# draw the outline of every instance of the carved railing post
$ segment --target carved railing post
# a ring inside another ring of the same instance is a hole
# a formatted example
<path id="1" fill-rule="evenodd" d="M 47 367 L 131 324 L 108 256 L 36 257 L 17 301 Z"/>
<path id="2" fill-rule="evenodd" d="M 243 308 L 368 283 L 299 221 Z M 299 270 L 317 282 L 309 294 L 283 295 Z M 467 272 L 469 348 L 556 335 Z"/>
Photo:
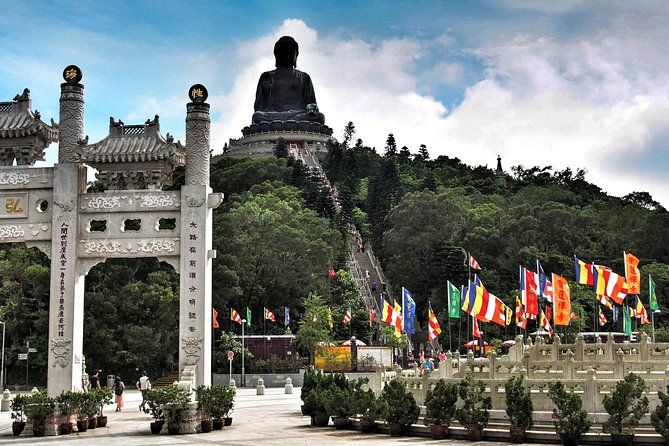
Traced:
<path id="1" fill-rule="evenodd" d="M 639 352 L 641 361 L 648 361 L 650 358 L 650 349 L 649 342 L 650 338 L 646 333 L 642 333 L 641 336 L 639 348 Z"/>
<path id="2" fill-rule="evenodd" d="M 584 404 L 585 408 L 588 413 L 595 413 L 597 410 L 599 396 L 597 391 L 596 384 L 596 372 L 591 366 L 587 371 L 587 376 L 585 384 L 584 393 Z"/>
<path id="3" fill-rule="evenodd" d="M 615 353 L 614 362 L 614 379 L 623 379 L 625 374 L 624 365 L 624 353 L 622 349 L 618 349 Z"/>

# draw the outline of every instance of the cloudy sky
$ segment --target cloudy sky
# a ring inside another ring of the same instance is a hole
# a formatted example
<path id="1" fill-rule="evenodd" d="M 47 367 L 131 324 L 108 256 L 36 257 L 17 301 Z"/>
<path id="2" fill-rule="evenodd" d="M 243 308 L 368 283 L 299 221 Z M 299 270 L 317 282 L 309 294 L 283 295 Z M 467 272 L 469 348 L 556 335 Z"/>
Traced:
<path id="1" fill-rule="evenodd" d="M 42 117 L 57 119 L 60 76 L 64 66 L 73 63 L 83 68 L 86 100 L 86 132 L 94 142 L 107 135 L 109 115 L 138 124 L 157 113 L 161 118 L 161 130 L 183 140 L 186 93 L 190 84 L 203 83 L 209 90 L 213 116 L 213 147 L 217 153 L 228 139 L 241 136 L 240 129 L 250 123 L 257 80 L 260 73 L 273 68 L 272 44 L 282 35 L 292 35 L 300 45 L 298 68 L 311 74 L 320 108 L 339 137 L 347 121 L 355 123 L 358 137 L 382 151 L 388 132 L 414 152 L 424 143 L 432 156 L 453 155 L 471 164 L 493 166 L 499 153 L 506 168 L 516 164 L 587 168 L 588 178 L 616 196 L 643 189 L 669 207 L 669 50 L 669 1 L 535 1 L 525 0 L 429 2 L 413 1 L 307 1 L 291 2 L 106 2 L 57 2 L 5 1 L 0 19 L 0 101 L 9 100 L 27 86 Z M 55 146 L 47 152 L 51 163 L 56 159 Z"/>

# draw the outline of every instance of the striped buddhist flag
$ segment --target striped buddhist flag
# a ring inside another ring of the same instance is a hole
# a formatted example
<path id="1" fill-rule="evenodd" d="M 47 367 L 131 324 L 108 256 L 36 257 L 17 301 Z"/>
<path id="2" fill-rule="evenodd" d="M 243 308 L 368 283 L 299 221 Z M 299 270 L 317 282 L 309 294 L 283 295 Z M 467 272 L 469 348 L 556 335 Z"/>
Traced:
<path id="1" fill-rule="evenodd" d="M 580 284 L 585 285 L 593 286 L 594 281 L 593 270 L 593 265 L 587 263 L 580 260 L 574 255 L 575 277 L 575 281 Z"/>
<path id="2" fill-rule="evenodd" d="M 607 320 L 603 312 L 600 307 L 599 312 L 599 323 L 600 327 L 605 325 L 607 322 Z"/>
<path id="3" fill-rule="evenodd" d="M 346 325 L 350 324 L 352 316 L 351 310 L 350 306 L 349 308 L 344 315 L 343 319 L 343 323 Z"/>
<path id="4" fill-rule="evenodd" d="M 242 320 L 240 315 L 236 310 L 232 309 L 231 310 L 231 314 L 230 318 L 232 321 L 237 323 L 241 325 L 242 324 Z"/>
<path id="5" fill-rule="evenodd" d="M 470 268 L 477 270 L 481 270 L 481 266 L 479 264 L 474 258 L 474 257 L 470 255 L 469 258 L 469 264 Z"/>
<path id="6" fill-rule="evenodd" d="M 428 340 L 431 342 L 438 337 L 438 336 L 442 331 L 436 316 L 431 307 L 431 303 L 429 303 L 428 320 Z"/>
<path id="7" fill-rule="evenodd" d="M 270 310 L 265 307 L 264 308 L 264 316 L 265 320 L 269 320 L 272 322 L 276 322 L 276 320 L 275 316 Z"/>

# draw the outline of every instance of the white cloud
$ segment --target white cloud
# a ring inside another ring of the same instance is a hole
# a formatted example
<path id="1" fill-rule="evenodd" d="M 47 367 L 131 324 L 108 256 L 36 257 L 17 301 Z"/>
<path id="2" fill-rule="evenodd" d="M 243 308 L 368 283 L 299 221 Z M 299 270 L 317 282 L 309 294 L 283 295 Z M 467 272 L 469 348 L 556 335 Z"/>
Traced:
<path id="1" fill-rule="evenodd" d="M 485 64 L 484 78 L 466 88 L 463 101 L 451 111 L 433 97 L 421 93 L 420 82 L 441 75 L 444 84 L 456 83 L 463 74 L 458 64 L 444 57 L 432 60 L 422 72 L 417 72 L 419 58 L 435 55 L 424 50 L 432 44 L 413 39 L 395 39 L 371 42 L 328 35 L 322 36 L 301 20 L 287 19 L 278 29 L 257 39 L 241 43 L 235 62 L 240 68 L 229 94 L 211 98 L 212 107 L 225 111 L 212 127 L 214 147 L 218 151 L 230 137 L 239 137 L 241 128 L 250 123 L 256 84 L 260 73 L 273 68 L 272 44 L 282 35 L 292 35 L 300 44 L 298 68 L 310 73 L 314 83 L 319 106 L 338 137 L 349 120 L 355 122 L 358 137 L 381 151 L 389 131 L 394 133 L 399 145 L 406 145 L 413 151 L 424 142 L 433 157 L 443 154 L 458 157 L 471 164 L 495 164 L 496 154 L 501 154 L 506 168 L 516 164 L 528 166 L 550 164 L 557 168 L 584 167 L 590 172 L 589 178 L 611 193 L 620 195 L 636 190 L 647 190 L 665 204 L 669 204 L 669 182 L 654 179 L 624 165 L 627 153 L 633 151 L 646 155 L 654 153 L 654 135 L 667 132 L 669 125 L 669 85 L 662 43 L 669 40 L 666 29 L 654 26 L 645 34 L 640 31 L 659 21 L 655 13 L 645 16 L 635 13 L 613 15 L 610 26 L 576 37 L 546 36 L 527 27 L 523 32 L 490 40 L 469 52 Z"/>

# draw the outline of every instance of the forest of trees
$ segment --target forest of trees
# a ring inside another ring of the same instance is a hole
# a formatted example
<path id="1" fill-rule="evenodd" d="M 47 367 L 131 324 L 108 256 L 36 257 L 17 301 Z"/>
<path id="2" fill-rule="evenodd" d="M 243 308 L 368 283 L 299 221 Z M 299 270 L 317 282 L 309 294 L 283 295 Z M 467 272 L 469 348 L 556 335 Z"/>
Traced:
<path id="1" fill-rule="evenodd" d="M 218 311 L 222 331 L 239 332 L 239 326 L 228 319 L 231 307 L 243 314 L 248 305 L 253 314 L 252 334 L 263 334 L 262 307 L 275 312 L 278 322 L 265 324 L 266 333 L 284 333 L 283 308 L 291 309 L 291 329 L 297 331 L 306 305 L 324 302 L 333 318 L 332 338 L 342 340 L 352 334 L 367 341 L 373 333 L 353 277 L 344 269 L 348 257 L 347 222 L 354 222 L 365 240 L 372 245 L 394 290 L 410 289 L 417 303 L 417 327 L 425 328 L 428 300 L 439 316 L 444 333 L 440 338 L 442 345 L 454 344 L 459 331 L 463 342 L 467 328 L 447 319 L 446 282 L 462 285 L 467 281 L 466 252 L 471 252 L 483 268 L 479 275 L 489 291 L 511 305 L 517 294 L 518 265 L 532 267 L 539 258 L 545 270 L 573 280 L 573 256 L 602 264 L 622 273 L 623 250 L 640 257 L 644 293 L 647 288 L 647 274 L 653 274 L 662 311 L 669 305 L 669 213 L 646 192 L 632 192 L 622 198 L 612 197 L 586 180 L 586 172 L 517 166 L 507 170 L 504 187 L 497 184 L 494 171 L 484 166 L 469 166 L 447 155 L 431 159 L 428 147 L 402 148 L 391 134 L 382 154 L 355 138 L 355 126 L 348 125 L 341 141 L 331 140 L 323 166 L 340 199 L 343 213 L 338 215 L 328 188 L 300 162 L 286 156 L 285 151 L 278 150 L 274 158 L 241 160 L 218 155 L 212 159 L 211 188 L 226 194 L 224 204 L 214 212 L 214 247 L 218 252 L 213 271 L 213 305 Z M 147 370 L 152 377 L 159 377 L 177 362 L 179 280 L 172 267 L 156 260 L 116 259 L 93 267 L 86 280 L 84 335 L 84 352 L 88 368 L 133 377 L 137 369 Z M 21 244 L 0 245 L 0 320 L 6 321 L 8 384 L 23 384 L 26 364 L 16 358 L 28 342 L 39 351 L 30 355 L 31 384 L 45 384 L 49 290 L 49 261 L 42 253 Z M 593 330 L 593 291 L 571 282 L 572 296 L 579 319 L 570 330 Z M 500 328 L 485 323 L 486 339 L 507 339 L 515 333 L 515 327 Z M 669 341 L 668 321 L 663 314 L 656 315 L 657 338 Z M 350 305 L 353 311 L 352 327 L 343 326 L 341 318 Z M 322 317 L 319 326 L 304 325 L 315 335 L 324 329 Z M 327 275 L 331 263 L 337 272 L 333 279 Z M 608 324 L 602 330 L 621 330 Z M 641 296 L 647 307 L 648 295 Z"/>
<path id="2" fill-rule="evenodd" d="M 411 151 L 405 146 L 398 149 L 398 143 L 392 134 L 388 135 L 385 150 L 380 154 L 358 138 L 354 144 L 355 126 L 348 124 L 341 142 L 332 141 L 323 164 L 330 180 L 338 188 L 344 209 L 373 246 L 394 289 L 405 287 L 411 291 L 417 304 L 419 325 L 425 328 L 428 300 L 439 315 L 442 327 L 447 326 L 447 281 L 459 286 L 467 283 L 466 252 L 470 252 L 482 266 L 480 276 L 487 289 L 513 308 L 518 286 L 518 265 L 534 268 L 538 258 L 547 273 L 553 272 L 574 281 L 573 256 L 610 267 L 623 274 L 623 251 L 632 252 L 641 259 L 643 303 L 648 309 L 647 278 L 650 273 L 657 284 L 659 304 L 664 310 L 669 301 L 669 213 L 646 192 L 633 192 L 621 198 L 609 196 L 597 186 L 587 181 L 585 170 L 556 170 L 548 166 L 531 167 L 513 166 L 505 175 L 503 187 L 495 181 L 495 172 L 484 166 L 468 166 L 456 158 L 441 156 L 431 160 L 428 148 L 423 145 Z M 571 327 L 571 331 L 593 329 L 595 296 L 591 289 L 571 282 L 572 299 L 580 320 Z M 515 334 L 515 326 L 504 328 L 485 323 L 486 339 L 508 337 Z M 666 319 L 660 314 L 655 317 L 657 339 L 669 340 L 669 332 L 662 327 Z M 620 323 L 615 328 L 610 322 L 599 331 L 621 331 Z M 448 329 L 440 340 L 448 345 Z M 456 336 L 457 321 L 452 321 L 451 329 Z M 463 340 L 466 327 L 462 325 Z"/>

